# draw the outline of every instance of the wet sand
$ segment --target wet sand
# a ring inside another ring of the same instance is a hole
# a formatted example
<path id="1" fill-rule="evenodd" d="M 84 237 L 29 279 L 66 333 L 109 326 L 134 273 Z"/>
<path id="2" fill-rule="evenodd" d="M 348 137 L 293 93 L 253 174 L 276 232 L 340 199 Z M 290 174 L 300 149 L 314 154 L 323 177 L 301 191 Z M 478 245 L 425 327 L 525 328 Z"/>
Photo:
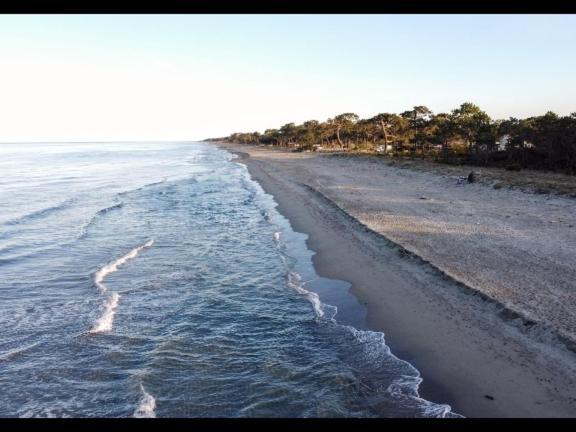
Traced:
<path id="1" fill-rule="evenodd" d="M 564 346 L 576 338 L 575 280 L 576 244 L 571 224 L 575 218 L 576 200 L 493 188 L 482 184 L 460 185 L 450 177 L 395 168 L 375 159 L 334 157 L 312 153 L 296 153 L 254 146 L 219 144 L 239 154 L 255 180 L 275 198 L 280 212 L 290 220 L 294 230 L 308 234 L 308 247 L 316 253 L 313 262 L 320 276 L 348 281 L 352 292 L 368 309 L 367 325 L 371 328 L 385 333 L 388 345 L 397 356 L 414 364 L 422 372 L 421 396 L 438 403 L 449 403 L 455 412 L 471 417 L 576 417 L 576 354 Z"/>

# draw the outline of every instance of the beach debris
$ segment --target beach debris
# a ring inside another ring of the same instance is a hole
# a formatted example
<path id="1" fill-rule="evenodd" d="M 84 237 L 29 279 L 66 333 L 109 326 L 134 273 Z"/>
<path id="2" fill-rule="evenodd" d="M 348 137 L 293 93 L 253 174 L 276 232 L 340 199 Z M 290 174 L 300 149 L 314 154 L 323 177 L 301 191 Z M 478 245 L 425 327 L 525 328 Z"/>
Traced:
<path id="1" fill-rule="evenodd" d="M 457 179 L 457 184 L 472 183 L 476 181 L 476 173 L 473 171 L 472 171 L 467 175 L 469 176 L 459 176 Z"/>
<path id="2" fill-rule="evenodd" d="M 430 199 L 426 196 L 421 196 L 420 199 L 423 200 L 427 200 Z"/>
<path id="3" fill-rule="evenodd" d="M 494 400 L 495 398 L 493 396 L 489 395 L 484 395 L 485 398 L 489 400 Z"/>
<path id="4" fill-rule="evenodd" d="M 399 247 L 398 250 L 398 254 L 403 258 L 408 257 L 410 255 L 408 251 L 404 248 L 403 247 Z"/>

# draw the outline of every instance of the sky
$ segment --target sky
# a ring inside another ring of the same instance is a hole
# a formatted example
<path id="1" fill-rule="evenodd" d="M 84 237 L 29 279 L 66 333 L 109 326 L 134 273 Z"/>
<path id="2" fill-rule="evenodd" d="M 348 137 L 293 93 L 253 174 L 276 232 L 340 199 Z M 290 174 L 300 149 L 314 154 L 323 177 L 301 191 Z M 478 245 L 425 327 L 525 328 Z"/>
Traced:
<path id="1" fill-rule="evenodd" d="M 494 118 L 526 117 L 552 111 L 564 116 L 576 111 L 576 15 L 1 15 L 0 20 L 0 142 L 29 141 L 81 141 L 192 140 L 224 136 L 237 131 L 258 131 L 313 119 L 323 121 L 342 112 L 354 112 L 364 118 L 383 112 L 402 112 L 416 105 L 427 105 L 434 113 L 447 112 L 466 102 L 474 102 Z"/>

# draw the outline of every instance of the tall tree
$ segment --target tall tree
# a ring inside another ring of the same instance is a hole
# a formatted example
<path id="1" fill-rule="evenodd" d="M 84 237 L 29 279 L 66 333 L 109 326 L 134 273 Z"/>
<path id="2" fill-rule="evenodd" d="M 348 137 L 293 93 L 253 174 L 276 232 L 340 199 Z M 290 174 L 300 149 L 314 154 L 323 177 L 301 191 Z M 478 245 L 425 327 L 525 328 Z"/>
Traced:
<path id="1" fill-rule="evenodd" d="M 401 117 L 396 114 L 386 113 L 382 113 L 375 116 L 370 119 L 371 122 L 379 127 L 381 132 L 385 147 L 385 151 L 388 151 L 388 145 L 392 146 L 396 142 L 398 141 L 397 138 L 403 127 L 402 117 Z"/>
<path id="2" fill-rule="evenodd" d="M 433 115 L 432 111 L 427 106 L 416 106 L 412 109 L 401 113 L 401 117 L 408 121 L 407 138 L 413 144 L 412 151 L 415 155 L 419 146 L 423 154 L 426 143 L 430 141 L 430 126 Z"/>
<path id="3" fill-rule="evenodd" d="M 287 123 L 280 128 L 279 133 L 279 137 L 281 145 L 285 145 L 289 146 L 293 144 L 295 140 L 296 136 L 297 128 L 294 123 Z"/>
<path id="4" fill-rule="evenodd" d="M 480 138 L 482 133 L 485 133 L 486 128 L 490 126 L 491 121 L 490 117 L 475 104 L 467 102 L 462 104 L 460 107 L 452 111 L 452 120 L 456 130 L 461 137 L 466 141 L 469 155 L 471 155 L 473 148 L 477 148 L 476 145 Z"/>
<path id="5" fill-rule="evenodd" d="M 350 132 L 352 126 L 359 120 L 359 115 L 352 113 L 344 113 L 334 117 L 331 121 L 335 128 L 336 137 L 338 142 L 341 147 L 345 147 L 341 138 L 341 134 L 344 130 L 344 132 Z"/>
<path id="6" fill-rule="evenodd" d="M 306 147 L 310 148 L 319 141 L 320 137 L 320 125 L 318 121 L 314 120 L 310 120 L 303 123 L 302 128 L 302 142 Z"/>

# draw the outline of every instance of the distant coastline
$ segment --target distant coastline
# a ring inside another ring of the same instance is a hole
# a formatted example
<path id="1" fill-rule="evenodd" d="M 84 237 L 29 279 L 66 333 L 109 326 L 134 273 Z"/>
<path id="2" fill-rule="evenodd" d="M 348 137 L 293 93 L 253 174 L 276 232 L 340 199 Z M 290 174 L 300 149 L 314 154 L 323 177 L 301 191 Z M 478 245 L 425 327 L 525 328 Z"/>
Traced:
<path id="1" fill-rule="evenodd" d="M 554 171 L 572 175 L 576 174 L 576 112 L 566 116 L 560 116 L 550 111 L 543 115 L 522 119 L 513 118 L 494 120 L 476 104 L 466 102 L 450 112 L 434 114 L 427 106 L 416 106 L 399 114 L 383 113 L 364 119 L 351 112 L 337 115 L 322 122 L 310 120 L 298 125 L 289 122 L 277 129 L 268 129 L 263 132 L 238 132 L 222 138 L 211 138 L 206 141 L 248 144 L 262 144 L 288 148 L 298 151 L 338 150 L 345 152 L 371 152 L 399 157 L 419 158 L 454 165 L 468 164 L 485 167 L 500 167 L 512 171 L 531 169 Z"/>

